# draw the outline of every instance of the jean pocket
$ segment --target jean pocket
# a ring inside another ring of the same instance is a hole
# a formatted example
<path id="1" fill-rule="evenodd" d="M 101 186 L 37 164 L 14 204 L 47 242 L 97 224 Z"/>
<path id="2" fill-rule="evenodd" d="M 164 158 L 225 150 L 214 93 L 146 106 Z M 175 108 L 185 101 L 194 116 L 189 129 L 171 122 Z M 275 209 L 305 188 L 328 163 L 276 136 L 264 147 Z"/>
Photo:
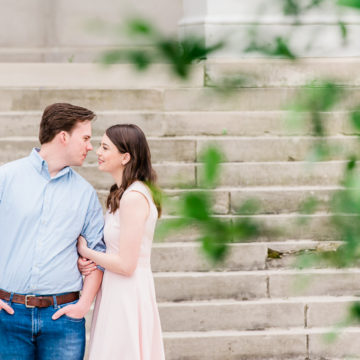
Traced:
<path id="1" fill-rule="evenodd" d="M 74 322 L 80 322 L 78 323 L 85 321 L 85 318 L 84 317 L 80 318 L 75 318 L 71 317 L 66 314 L 64 314 L 63 317 L 68 320 Z"/>
<path id="2" fill-rule="evenodd" d="M 57 309 L 60 309 L 66 307 L 66 306 L 75 304 L 80 300 L 74 300 L 74 301 L 62 304 L 57 306 Z"/>

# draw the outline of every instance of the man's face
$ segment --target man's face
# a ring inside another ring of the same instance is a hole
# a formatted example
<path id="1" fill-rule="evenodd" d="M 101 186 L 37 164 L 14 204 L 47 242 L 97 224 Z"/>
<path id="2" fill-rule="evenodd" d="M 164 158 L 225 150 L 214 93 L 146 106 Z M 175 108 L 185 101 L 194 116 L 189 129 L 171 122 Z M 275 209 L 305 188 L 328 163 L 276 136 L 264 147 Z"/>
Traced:
<path id="1" fill-rule="evenodd" d="M 94 150 L 90 142 L 92 133 L 91 128 L 91 121 L 85 121 L 83 122 L 78 122 L 69 135 L 69 140 L 67 150 L 69 166 L 81 166 L 83 163 L 89 151 Z"/>

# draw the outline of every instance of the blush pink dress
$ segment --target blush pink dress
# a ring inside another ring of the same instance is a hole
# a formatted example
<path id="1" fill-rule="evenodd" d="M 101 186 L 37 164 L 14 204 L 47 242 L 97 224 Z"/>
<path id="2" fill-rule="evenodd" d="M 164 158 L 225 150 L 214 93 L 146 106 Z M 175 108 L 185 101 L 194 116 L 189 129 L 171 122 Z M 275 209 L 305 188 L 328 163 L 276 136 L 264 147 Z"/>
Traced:
<path id="1" fill-rule="evenodd" d="M 102 285 L 96 300 L 92 322 L 89 355 L 89 360 L 165 360 L 159 314 L 156 302 L 154 283 L 150 263 L 151 250 L 154 232 L 158 214 L 151 195 L 148 189 L 142 182 L 136 181 L 124 191 L 124 195 L 130 191 L 136 191 L 144 195 L 150 206 L 150 210 L 142 240 L 141 249 L 136 270 L 130 278 L 105 270 Z M 106 213 L 105 220 L 104 237 L 108 253 L 118 252 L 121 229 L 118 209 L 114 214 Z"/>

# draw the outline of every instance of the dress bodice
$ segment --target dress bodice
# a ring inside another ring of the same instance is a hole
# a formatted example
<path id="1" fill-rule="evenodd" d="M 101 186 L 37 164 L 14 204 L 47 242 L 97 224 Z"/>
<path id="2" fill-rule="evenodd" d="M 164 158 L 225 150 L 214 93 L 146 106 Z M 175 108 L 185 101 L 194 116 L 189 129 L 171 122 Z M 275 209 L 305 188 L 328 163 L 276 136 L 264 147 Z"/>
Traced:
<path id="1" fill-rule="evenodd" d="M 155 228 L 158 215 L 158 212 L 151 195 L 150 191 L 146 185 L 140 181 L 136 181 L 126 189 L 123 195 L 124 196 L 131 191 L 135 191 L 141 193 L 147 200 L 149 204 L 149 213 L 141 243 L 141 247 L 138 265 L 150 265 L 151 250 Z M 105 215 L 104 238 L 108 253 L 114 253 L 119 251 L 119 246 L 121 239 L 121 223 L 120 221 L 119 208 L 114 213 L 110 213 L 108 209 Z"/>

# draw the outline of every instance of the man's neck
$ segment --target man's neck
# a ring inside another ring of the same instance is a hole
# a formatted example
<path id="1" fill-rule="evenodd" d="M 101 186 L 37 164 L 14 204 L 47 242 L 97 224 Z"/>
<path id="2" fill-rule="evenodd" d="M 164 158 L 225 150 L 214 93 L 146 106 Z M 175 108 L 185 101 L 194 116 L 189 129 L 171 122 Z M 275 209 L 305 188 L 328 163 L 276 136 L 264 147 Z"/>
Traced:
<path id="1" fill-rule="evenodd" d="M 50 174 L 51 178 L 55 177 L 58 173 L 60 171 L 65 167 L 68 166 L 65 161 L 63 157 L 62 157 L 58 155 L 62 153 L 61 152 L 53 146 L 49 144 L 44 144 L 41 148 L 39 152 L 39 155 L 47 162 L 49 174 Z"/>

